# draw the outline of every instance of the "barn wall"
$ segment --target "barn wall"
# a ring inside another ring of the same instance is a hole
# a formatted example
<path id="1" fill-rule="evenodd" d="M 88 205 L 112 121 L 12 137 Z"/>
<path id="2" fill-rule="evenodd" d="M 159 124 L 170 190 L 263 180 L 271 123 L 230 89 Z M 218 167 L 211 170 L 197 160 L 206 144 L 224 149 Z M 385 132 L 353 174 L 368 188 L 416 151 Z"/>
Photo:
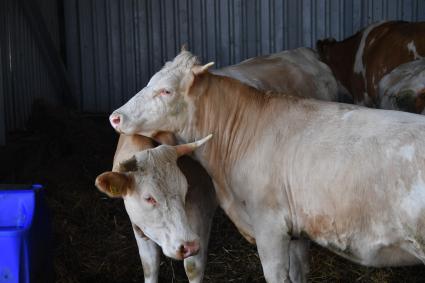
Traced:
<path id="1" fill-rule="evenodd" d="M 66 33 L 68 65 L 81 110 L 95 112 L 108 112 L 125 102 L 146 84 L 151 75 L 161 67 L 165 61 L 174 57 L 182 44 L 187 43 L 191 51 L 200 56 L 203 62 L 215 61 L 217 67 L 225 66 L 259 54 L 265 54 L 302 46 L 313 47 L 317 39 L 332 37 L 342 39 L 349 36 L 369 23 L 385 19 L 396 19 L 412 21 L 425 21 L 425 0 L 371 0 L 367 1 L 353 0 L 169 0 L 67 0 L 65 4 Z"/>
<path id="2" fill-rule="evenodd" d="M 5 143 L 5 132 L 24 128 L 30 114 L 32 102 L 39 97 L 55 105 L 62 100 L 64 84 L 60 79 L 65 71 L 62 62 L 63 73 L 54 65 L 61 61 L 59 57 L 60 39 L 58 11 L 60 11 L 56 0 L 0 0 L 0 7 L 0 116 L 0 145 Z"/>

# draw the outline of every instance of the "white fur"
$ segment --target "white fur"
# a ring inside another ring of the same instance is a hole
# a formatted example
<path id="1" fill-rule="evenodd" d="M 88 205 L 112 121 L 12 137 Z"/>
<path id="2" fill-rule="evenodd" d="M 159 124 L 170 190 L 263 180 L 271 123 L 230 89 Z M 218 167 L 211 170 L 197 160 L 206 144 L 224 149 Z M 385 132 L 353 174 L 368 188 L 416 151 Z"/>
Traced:
<path id="1" fill-rule="evenodd" d="M 379 92 L 380 108 L 387 109 L 399 109 L 397 105 L 395 100 L 397 96 L 402 92 L 407 91 L 411 91 L 415 95 L 425 90 L 425 59 L 422 59 L 409 62 L 401 65 L 394 69 L 389 73 L 382 78 L 379 84 Z"/>
<path id="2" fill-rule="evenodd" d="M 413 158 L 415 153 L 415 149 L 413 145 L 405 145 L 401 147 L 399 151 L 399 155 L 405 159 L 409 161 L 412 161 Z"/>
<path id="3" fill-rule="evenodd" d="M 414 60 L 423 58 L 423 57 L 419 55 L 416 49 L 416 47 L 414 42 L 413 40 L 407 44 L 407 49 L 411 52 L 413 53 L 414 59 Z"/>
<path id="4" fill-rule="evenodd" d="M 370 25 L 363 31 L 361 40 L 355 56 L 354 68 L 354 72 L 359 74 L 361 73 L 365 82 L 366 82 L 366 72 L 365 68 L 363 64 L 363 54 L 365 47 L 366 41 L 369 34 L 373 29 L 382 24 L 386 21 L 382 21 L 377 23 Z"/>
<path id="5" fill-rule="evenodd" d="M 423 217 L 423 214 L 425 206 L 425 184 L 422 178 L 421 169 L 417 175 L 414 182 L 409 190 L 408 195 L 403 198 L 401 205 L 402 207 L 407 213 L 411 218 L 416 219 Z"/>

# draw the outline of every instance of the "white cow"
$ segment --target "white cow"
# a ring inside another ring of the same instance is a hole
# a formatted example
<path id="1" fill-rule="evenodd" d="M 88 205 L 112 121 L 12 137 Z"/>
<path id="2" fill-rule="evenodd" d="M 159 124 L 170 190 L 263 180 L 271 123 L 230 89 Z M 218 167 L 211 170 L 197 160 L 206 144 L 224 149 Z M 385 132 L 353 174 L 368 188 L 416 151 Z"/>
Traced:
<path id="1" fill-rule="evenodd" d="M 178 195 L 174 194 L 164 197 L 167 193 L 177 191 L 174 187 L 179 185 L 187 188 L 186 180 L 177 168 L 168 172 L 169 163 L 175 164 L 178 156 L 187 152 L 179 152 L 179 147 L 167 146 L 162 146 L 155 148 L 153 140 L 143 136 L 137 135 L 129 136 L 121 135 L 117 147 L 114 159 L 113 172 L 106 172 L 98 176 L 96 180 L 96 186 L 110 197 L 122 197 L 128 214 L 131 220 L 143 267 L 145 283 L 157 283 L 160 263 L 160 246 L 166 255 L 178 259 L 184 259 L 184 267 L 190 283 L 202 282 L 206 264 L 208 243 L 211 224 L 217 204 L 213 186 L 208 175 L 202 167 L 196 162 L 187 157 L 182 157 L 179 161 L 180 169 L 185 173 L 189 186 L 187 193 L 183 192 Z M 176 172 L 167 184 L 164 176 Z M 163 190 L 152 189 L 160 186 Z M 167 217 L 174 214 L 176 217 Z"/>
<path id="2" fill-rule="evenodd" d="M 212 71 L 216 74 L 237 79 L 251 86 L 264 91 L 284 92 L 322 100 L 333 101 L 338 99 L 338 88 L 337 83 L 331 71 L 327 65 L 319 61 L 317 53 L 313 50 L 308 48 L 300 48 L 292 50 L 284 51 L 274 54 L 248 59 L 239 64 Z M 163 68 L 151 78 L 147 86 L 143 89 L 131 100 L 136 102 L 126 104 L 137 106 L 137 101 L 141 96 L 152 95 L 164 97 L 182 93 L 178 87 L 179 81 L 186 73 L 189 67 L 197 62 L 197 58 L 184 49 L 172 62 L 167 62 Z M 306 253 L 308 249 L 308 242 L 304 240 L 293 240 L 291 246 L 292 270 L 304 269 L 303 273 L 292 273 L 292 280 L 298 282 L 305 282 L 308 269 L 308 259 Z M 126 123 L 127 119 L 122 116 L 110 116 L 112 125 L 119 123 Z M 246 228 L 239 226 L 241 234 L 250 242 L 254 243 L 255 239 L 245 232 Z M 176 105 L 175 112 L 180 112 L 179 105 Z M 131 113 L 139 113 L 134 108 Z"/>
<path id="3" fill-rule="evenodd" d="M 403 64 L 393 70 L 382 78 L 379 84 L 379 100 L 380 102 L 379 107 L 383 109 L 391 109 L 424 114 L 425 102 L 425 59 L 420 59 Z"/>
<path id="4" fill-rule="evenodd" d="M 287 93 L 329 101 L 338 101 L 338 85 L 331 71 L 328 66 L 319 60 L 317 55 L 314 50 L 307 48 L 299 48 L 292 50 L 284 51 L 274 54 L 248 59 L 239 64 L 212 71 L 216 74 L 237 79 L 251 86 L 263 91 L 271 91 L 279 93 Z M 132 105 L 137 108 L 138 102 L 142 96 L 151 95 L 156 95 L 162 97 L 170 96 L 174 94 L 181 94 L 179 87 L 180 80 L 188 72 L 188 67 L 198 62 L 197 57 L 191 54 L 188 50 L 182 49 L 181 53 L 176 56 L 173 61 L 166 63 L 162 69 L 155 74 L 141 91 L 127 103 L 128 107 Z M 126 117 L 116 115 L 111 117 L 110 122 L 113 124 L 126 123 Z M 179 104 L 174 111 L 179 112 Z M 137 113 L 139 112 L 135 109 L 131 112 Z"/>
<path id="5" fill-rule="evenodd" d="M 246 84 L 263 91 L 273 91 L 279 93 L 288 93 L 310 98 L 314 98 L 327 101 L 338 101 L 338 88 L 336 80 L 328 66 L 319 60 L 319 56 L 313 49 L 302 47 L 296 49 L 288 50 L 268 55 L 251 58 L 240 63 L 211 71 L 212 73 L 236 79 Z"/>
<path id="6" fill-rule="evenodd" d="M 203 66 L 188 62 L 172 86 L 151 85 L 152 91 L 138 95 L 111 115 L 112 124 L 118 132 L 155 135 L 158 131 L 173 131 L 180 141 L 194 141 L 213 132 L 214 138 L 194 154 L 213 179 L 220 205 L 236 225 L 247 235 L 255 238 L 267 282 L 288 282 L 290 262 L 289 250 L 291 238 L 305 236 L 350 260 L 368 266 L 393 266 L 425 263 L 425 175 L 425 117 L 396 111 L 376 110 L 285 95 L 280 96 L 266 95 L 235 80 L 207 73 L 210 64 Z M 168 88 L 180 90 L 165 95 Z M 119 124 L 114 122 L 119 116 Z"/>

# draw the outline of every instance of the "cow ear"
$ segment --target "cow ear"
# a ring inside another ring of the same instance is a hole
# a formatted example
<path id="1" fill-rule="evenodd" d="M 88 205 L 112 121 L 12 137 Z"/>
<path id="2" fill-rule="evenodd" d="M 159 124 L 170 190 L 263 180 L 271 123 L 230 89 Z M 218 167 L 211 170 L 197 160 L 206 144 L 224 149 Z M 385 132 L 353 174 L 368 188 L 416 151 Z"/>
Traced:
<path id="1" fill-rule="evenodd" d="M 213 66 L 214 64 L 214 62 L 210 62 L 204 65 L 194 65 L 191 70 L 195 76 L 198 75 L 202 74 L 209 70 L 209 68 Z"/>
<path id="2" fill-rule="evenodd" d="M 174 147 L 176 151 L 178 157 L 179 157 L 183 155 L 189 154 L 192 152 L 200 146 L 205 143 L 212 138 L 213 135 L 211 134 L 202 139 L 191 143 L 178 145 Z"/>
<path id="3" fill-rule="evenodd" d="M 181 89 L 183 93 L 188 94 L 195 80 L 195 77 L 204 73 L 212 66 L 214 65 L 214 61 L 204 65 L 194 65 L 181 81 L 180 85 L 180 89 Z"/>
<path id="4" fill-rule="evenodd" d="M 120 198 L 130 193 L 133 183 L 133 178 L 123 173 L 115 172 L 106 172 L 101 174 L 96 178 L 95 185 L 99 190 L 107 195 L 112 198 Z"/>

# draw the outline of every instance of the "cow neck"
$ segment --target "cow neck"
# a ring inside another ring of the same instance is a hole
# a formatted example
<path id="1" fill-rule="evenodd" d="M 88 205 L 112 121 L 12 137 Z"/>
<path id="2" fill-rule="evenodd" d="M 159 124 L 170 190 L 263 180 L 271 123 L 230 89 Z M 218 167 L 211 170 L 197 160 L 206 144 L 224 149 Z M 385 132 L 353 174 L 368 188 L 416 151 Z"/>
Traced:
<path id="1" fill-rule="evenodd" d="M 199 152 L 199 159 L 204 160 L 206 168 L 220 168 L 222 171 L 229 172 L 235 164 L 253 145 L 255 140 L 260 137 L 266 123 L 268 119 L 252 119 L 252 117 L 261 117 L 266 118 L 264 114 L 264 106 L 268 105 L 270 97 L 259 92 L 255 89 L 242 84 L 235 80 L 228 78 L 209 74 L 205 74 L 196 79 L 188 95 L 191 104 L 188 124 L 188 127 L 182 135 L 184 140 L 189 141 L 199 139 L 212 133 L 213 137 Z"/>
<path id="2" fill-rule="evenodd" d="M 277 117 L 273 114 L 282 109 L 282 104 L 290 105 L 304 99 L 298 97 L 281 95 L 277 97 L 260 92 L 233 79 L 209 74 L 197 77 L 187 96 L 189 107 L 189 119 L 186 124 L 186 128 L 178 133 L 179 137 L 186 142 L 198 140 L 212 133 L 213 138 L 196 151 L 196 157 L 208 172 L 216 184 L 216 193 L 222 207 L 243 234 L 250 234 L 252 230 L 244 207 L 234 196 L 232 190 L 232 173 L 239 162 L 245 158 L 245 154 L 250 154 L 264 136 L 265 131 Z"/>
<path id="3" fill-rule="evenodd" d="M 353 89 L 352 74 L 353 70 L 355 61 L 356 51 L 359 45 L 362 33 L 358 32 L 352 36 L 340 42 L 334 43 L 330 43 L 329 48 L 327 52 L 330 57 L 330 61 L 327 56 L 322 54 L 321 59 L 330 66 L 333 73 L 338 81 L 340 81 L 351 93 Z M 362 98 L 356 96 L 355 102 Z"/>

